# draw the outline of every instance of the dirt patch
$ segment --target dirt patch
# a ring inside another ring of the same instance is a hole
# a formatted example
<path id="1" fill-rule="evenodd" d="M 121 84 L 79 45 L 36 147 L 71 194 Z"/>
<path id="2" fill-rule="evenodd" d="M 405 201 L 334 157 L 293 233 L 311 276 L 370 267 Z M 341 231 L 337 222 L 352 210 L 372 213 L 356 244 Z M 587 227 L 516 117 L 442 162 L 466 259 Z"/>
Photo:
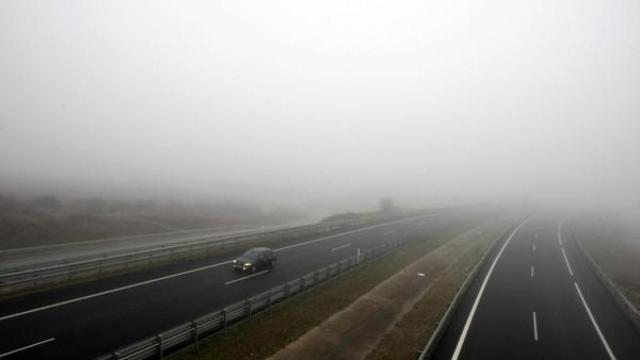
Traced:
<path id="1" fill-rule="evenodd" d="M 395 325 L 428 293 L 443 275 L 447 274 L 453 265 L 458 264 L 467 252 L 476 244 L 481 243 L 484 249 L 490 242 L 484 232 L 497 226 L 495 222 L 491 222 L 466 232 L 425 255 L 359 298 L 345 309 L 333 315 L 319 326 L 314 328 L 294 342 L 288 345 L 270 358 L 274 360 L 307 359 L 364 359 Z M 393 357 L 398 358 L 398 354 L 394 352 Z"/>
<path id="2" fill-rule="evenodd" d="M 490 246 L 491 242 L 501 236 L 507 227 L 496 226 L 492 234 L 489 228 L 485 235 L 469 246 L 460 250 L 464 253 L 456 261 L 451 263 L 440 278 L 435 280 L 433 285 L 425 295 L 415 303 L 410 311 L 386 333 L 384 337 L 368 355 L 366 360 L 393 359 L 412 359 L 423 349 L 426 343 L 433 333 L 456 293 L 470 271 L 480 259 L 484 251 Z"/>

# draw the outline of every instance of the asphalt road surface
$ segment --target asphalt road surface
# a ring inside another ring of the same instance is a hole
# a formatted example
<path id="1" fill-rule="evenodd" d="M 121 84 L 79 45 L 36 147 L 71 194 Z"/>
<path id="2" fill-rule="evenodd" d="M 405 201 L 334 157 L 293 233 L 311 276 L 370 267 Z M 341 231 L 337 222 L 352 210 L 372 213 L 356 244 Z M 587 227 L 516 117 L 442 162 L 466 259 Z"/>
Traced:
<path id="1" fill-rule="evenodd" d="M 105 256 L 127 253 L 155 248 L 203 239 L 225 239 L 231 236 L 250 235 L 270 230 L 275 230 L 284 227 L 266 227 L 247 229 L 228 229 L 216 228 L 178 231 L 163 233 L 129 236 L 106 239 L 21 248 L 0 250 L 0 273 L 11 272 L 17 269 L 25 269 L 36 268 L 82 260 L 101 258 Z"/>
<path id="2" fill-rule="evenodd" d="M 278 263 L 273 270 L 248 278 L 231 270 L 229 256 L 202 259 L 68 287 L 8 300 L 0 301 L 0 359 L 89 359 L 102 355 L 250 296 L 352 255 L 360 248 L 364 250 L 385 242 L 403 237 L 415 232 L 433 232 L 472 216 L 457 210 L 391 222 L 321 238 L 301 240 L 277 249 Z"/>
<path id="3" fill-rule="evenodd" d="M 640 335 L 629 320 L 616 306 L 612 297 L 598 280 L 577 246 L 571 227 L 566 225 L 551 217 L 534 217 L 523 223 L 495 250 L 464 297 L 461 304 L 435 353 L 434 359 L 640 359 Z"/>

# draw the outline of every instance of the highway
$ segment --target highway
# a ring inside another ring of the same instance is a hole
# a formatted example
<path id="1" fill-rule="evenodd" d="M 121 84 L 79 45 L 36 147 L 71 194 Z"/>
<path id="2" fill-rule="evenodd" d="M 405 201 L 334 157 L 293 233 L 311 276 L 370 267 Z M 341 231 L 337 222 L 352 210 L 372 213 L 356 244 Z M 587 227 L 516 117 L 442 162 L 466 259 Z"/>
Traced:
<path id="1" fill-rule="evenodd" d="M 204 239 L 221 240 L 234 236 L 258 234 L 264 231 L 276 230 L 285 227 L 261 227 L 257 228 L 231 229 L 217 228 L 176 231 L 171 232 L 120 237 L 105 239 L 40 246 L 0 250 L 0 274 L 10 272 L 15 269 L 25 269 L 42 267 L 81 260 L 100 258 L 131 252 L 191 242 Z"/>
<path id="2" fill-rule="evenodd" d="M 630 321 L 616 306 L 613 299 L 591 270 L 575 241 L 571 227 L 564 224 L 560 219 L 549 216 L 540 216 L 529 219 L 523 223 L 491 254 L 462 300 L 434 355 L 435 359 L 640 359 L 640 335 Z"/>
<path id="3" fill-rule="evenodd" d="M 456 210 L 399 220 L 318 238 L 294 241 L 277 249 L 278 263 L 272 271 L 261 272 L 251 276 L 234 273 L 231 268 L 229 255 L 217 256 L 170 265 L 153 269 L 6 300 L 0 302 L 0 359 L 88 359 L 111 352 L 121 347 L 258 293 L 354 254 L 358 248 L 365 250 L 387 241 L 398 239 L 414 232 L 433 232 L 469 218 L 473 214 Z"/>

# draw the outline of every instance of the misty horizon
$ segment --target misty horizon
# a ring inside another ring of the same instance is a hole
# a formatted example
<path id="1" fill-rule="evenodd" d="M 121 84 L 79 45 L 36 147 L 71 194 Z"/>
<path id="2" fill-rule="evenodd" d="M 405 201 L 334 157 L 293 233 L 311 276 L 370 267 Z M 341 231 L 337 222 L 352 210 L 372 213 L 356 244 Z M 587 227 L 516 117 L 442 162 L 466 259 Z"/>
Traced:
<path id="1" fill-rule="evenodd" d="M 376 208 L 381 197 L 389 197 L 402 207 L 432 207 L 483 202 L 524 201 L 640 209 L 640 147 L 639 143 L 640 31 L 637 19 L 640 5 L 628 0 L 611 7 L 608 2 L 594 0 L 516 4 L 506 2 L 402 3 L 362 2 L 305 4 L 293 1 L 236 3 L 118 2 L 101 3 L 63 2 L 43 4 L 27 1 L 0 4 L 0 167 L 0 191 L 165 199 L 241 200 L 271 206 L 330 209 L 340 211 Z"/>

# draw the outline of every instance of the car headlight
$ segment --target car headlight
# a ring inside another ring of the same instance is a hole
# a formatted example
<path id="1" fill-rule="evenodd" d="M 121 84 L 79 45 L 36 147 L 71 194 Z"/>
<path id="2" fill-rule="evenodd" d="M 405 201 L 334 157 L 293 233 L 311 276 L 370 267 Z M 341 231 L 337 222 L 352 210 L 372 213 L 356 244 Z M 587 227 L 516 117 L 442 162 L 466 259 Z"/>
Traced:
<path id="1" fill-rule="evenodd" d="M 244 266 L 247 267 L 251 266 L 253 264 L 249 263 L 245 263 Z"/>
<path id="2" fill-rule="evenodd" d="M 237 260 L 233 260 L 233 264 L 237 264 L 238 261 Z"/>

